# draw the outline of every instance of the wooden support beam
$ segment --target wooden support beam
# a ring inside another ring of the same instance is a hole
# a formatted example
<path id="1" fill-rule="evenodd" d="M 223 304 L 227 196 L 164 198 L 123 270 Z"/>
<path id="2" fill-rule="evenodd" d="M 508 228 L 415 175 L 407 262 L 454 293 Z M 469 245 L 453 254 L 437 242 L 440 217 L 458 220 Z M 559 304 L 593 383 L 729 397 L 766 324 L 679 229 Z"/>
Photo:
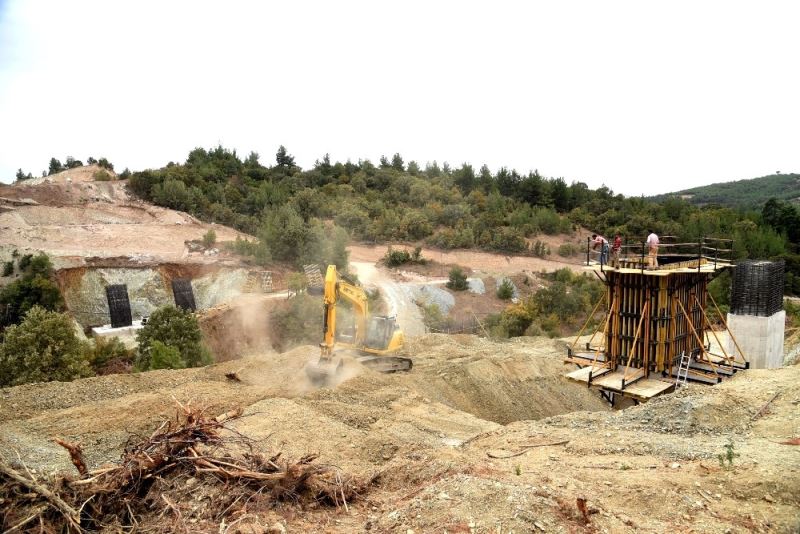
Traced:
<path id="1" fill-rule="evenodd" d="M 708 296 L 712 303 L 720 319 L 720 320 L 731 337 L 737 350 L 742 358 L 743 362 L 747 363 L 747 359 L 740 347 L 735 337 L 732 332 L 728 327 L 727 322 L 716 303 L 712 295 L 709 292 Z"/>

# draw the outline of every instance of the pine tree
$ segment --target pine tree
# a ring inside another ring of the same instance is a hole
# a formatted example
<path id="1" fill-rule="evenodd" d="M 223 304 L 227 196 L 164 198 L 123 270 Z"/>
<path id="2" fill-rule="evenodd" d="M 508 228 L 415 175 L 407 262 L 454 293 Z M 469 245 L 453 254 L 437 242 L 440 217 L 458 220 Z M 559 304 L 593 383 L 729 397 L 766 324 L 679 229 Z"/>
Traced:
<path id="1" fill-rule="evenodd" d="M 276 154 L 276 161 L 278 166 L 285 167 L 290 167 L 295 166 L 295 161 L 293 156 L 289 155 L 286 148 L 282 144 L 278 150 Z"/>

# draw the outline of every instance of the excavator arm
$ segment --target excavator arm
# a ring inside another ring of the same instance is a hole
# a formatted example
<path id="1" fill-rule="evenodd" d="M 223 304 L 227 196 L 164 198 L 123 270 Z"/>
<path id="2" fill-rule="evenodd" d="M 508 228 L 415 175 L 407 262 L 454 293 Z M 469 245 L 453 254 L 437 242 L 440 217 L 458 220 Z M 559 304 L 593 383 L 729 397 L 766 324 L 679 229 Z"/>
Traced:
<path id="1" fill-rule="evenodd" d="M 359 347 L 363 342 L 366 334 L 368 310 L 368 301 L 366 293 L 362 288 L 339 279 L 338 273 L 335 265 L 328 265 L 324 284 L 323 301 L 324 305 L 323 324 L 323 342 L 320 346 L 322 350 L 321 357 L 330 357 L 335 345 L 337 305 L 339 299 L 343 298 L 352 304 L 356 320 L 356 333 L 354 344 Z"/>

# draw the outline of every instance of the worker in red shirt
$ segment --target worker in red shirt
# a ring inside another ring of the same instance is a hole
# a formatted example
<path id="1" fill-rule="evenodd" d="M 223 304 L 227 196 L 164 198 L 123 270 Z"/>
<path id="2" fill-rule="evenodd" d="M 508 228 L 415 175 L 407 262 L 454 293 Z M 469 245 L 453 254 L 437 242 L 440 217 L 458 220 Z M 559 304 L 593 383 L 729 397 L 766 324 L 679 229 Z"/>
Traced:
<path id="1" fill-rule="evenodd" d="M 613 244 L 611 248 L 611 266 L 615 268 L 619 268 L 620 264 L 619 263 L 622 241 L 621 236 L 616 232 Z"/>

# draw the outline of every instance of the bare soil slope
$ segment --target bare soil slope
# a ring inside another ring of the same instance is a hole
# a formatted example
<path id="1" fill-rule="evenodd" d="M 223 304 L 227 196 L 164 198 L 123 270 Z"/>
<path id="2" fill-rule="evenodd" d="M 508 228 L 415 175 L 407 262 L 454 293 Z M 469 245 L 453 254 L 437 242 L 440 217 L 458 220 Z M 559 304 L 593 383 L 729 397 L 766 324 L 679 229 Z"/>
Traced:
<path id="1" fill-rule="evenodd" d="M 84 265 L 86 258 L 109 258 L 126 257 L 149 262 L 204 261 L 203 255 L 189 253 L 184 244 L 186 240 L 198 240 L 213 226 L 219 241 L 234 240 L 238 234 L 234 230 L 221 226 L 204 224 L 188 214 L 151 205 L 131 197 L 126 190 L 126 181 L 93 181 L 93 172 L 99 169 L 96 165 L 67 170 L 46 178 L 20 182 L 13 185 L 0 185 L 0 231 L 3 237 L 0 243 L 0 256 L 6 257 L 15 249 L 24 252 L 44 251 L 53 256 L 57 267 Z"/>
<path id="2" fill-rule="evenodd" d="M 790 532 L 800 523 L 800 449 L 782 443 L 800 432 L 800 368 L 746 372 L 717 387 L 692 386 L 676 394 L 620 412 L 613 412 L 587 389 L 563 380 L 560 342 L 535 337 L 500 344 L 468 336 L 427 335 L 408 344 L 416 365 L 410 374 L 381 375 L 349 365 L 350 377 L 334 389 L 312 390 L 301 368 L 317 351 L 316 347 L 300 347 L 284 354 L 266 354 L 198 369 L 100 377 L 68 383 L 36 384 L 0 390 L 0 450 L 38 470 L 71 469 L 67 453 L 49 441 L 55 436 L 82 443 L 92 467 L 117 457 L 130 433 L 147 434 L 163 419 L 173 416 L 175 400 L 205 405 L 213 414 L 243 405 L 245 414 L 233 425 L 260 446 L 297 457 L 308 452 L 321 452 L 320 461 L 338 466 L 356 475 L 378 478 L 365 498 L 337 511 L 317 508 L 301 511 L 288 504 L 263 513 L 252 521 L 265 526 L 280 520 L 291 532 L 321 531 L 336 532 L 607 532 Z M 717 458 L 730 438 L 738 455 L 731 469 L 721 469 Z M 219 532 L 219 523 L 198 522 L 191 530 Z M 578 497 L 587 499 L 588 525 L 577 507 Z M 225 378 L 234 371 L 242 382 Z M 188 505 L 185 520 L 193 521 Z"/>

